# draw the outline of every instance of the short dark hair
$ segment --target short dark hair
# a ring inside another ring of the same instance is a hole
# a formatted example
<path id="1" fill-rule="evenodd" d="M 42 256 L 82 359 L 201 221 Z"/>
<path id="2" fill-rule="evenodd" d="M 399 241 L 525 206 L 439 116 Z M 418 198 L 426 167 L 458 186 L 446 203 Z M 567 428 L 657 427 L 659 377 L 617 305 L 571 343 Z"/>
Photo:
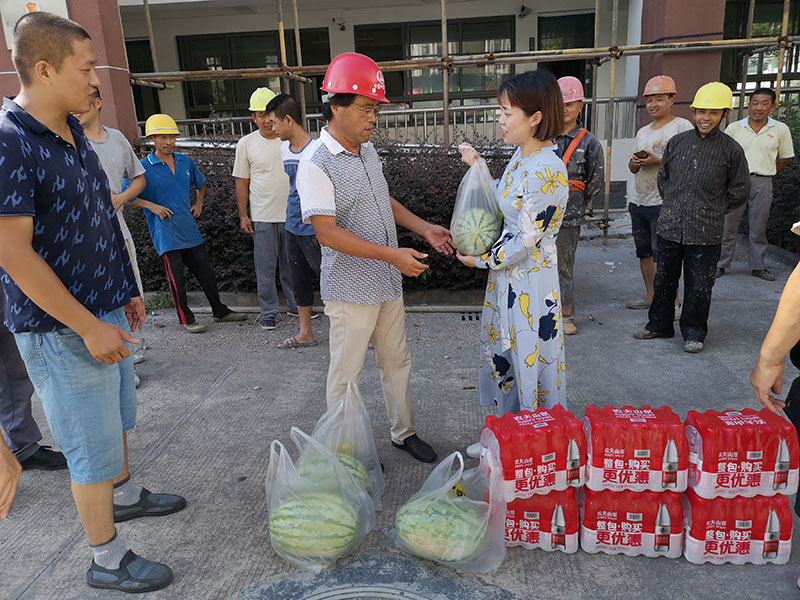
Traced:
<path id="1" fill-rule="evenodd" d="M 497 97 L 499 99 L 505 96 L 510 104 L 521 109 L 529 116 L 538 111 L 542 112 L 542 119 L 536 131 L 535 138 L 544 141 L 554 138 L 561 134 L 564 127 L 564 117 L 563 98 L 557 80 L 551 73 L 541 70 L 534 70 L 525 72 L 503 82 L 498 90 Z"/>
<path id="2" fill-rule="evenodd" d="M 773 105 L 776 100 L 776 95 L 775 91 L 769 88 L 763 87 L 759 87 L 752 92 L 749 96 L 750 100 L 752 100 L 754 96 L 759 95 L 767 95 L 771 97 Z"/>
<path id="3" fill-rule="evenodd" d="M 266 107 L 267 115 L 274 112 L 278 119 L 282 120 L 287 116 L 291 117 L 298 125 L 303 125 L 300 107 L 294 98 L 287 94 L 281 93 L 276 96 L 270 101 Z"/>
<path id="4" fill-rule="evenodd" d="M 354 102 L 357 95 L 348 93 L 338 93 L 329 97 L 328 101 L 324 102 L 322 106 L 322 115 L 324 120 L 329 121 L 332 119 L 333 115 L 331 105 L 341 106 L 346 108 Z"/>
<path id="5" fill-rule="evenodd" d="M 36 12 L 23 15 L 17 22 L 13 32 L 12 59 L 22 85 L 28 85 L 33 81 L 32 72 L 35 65 L 43 60 L 52 65 L 56 70 L 60 69 L 65 58 L 72 55 L 74 42 L 91 38 L 84 28 L 71 20 L 46 12 Z"/>

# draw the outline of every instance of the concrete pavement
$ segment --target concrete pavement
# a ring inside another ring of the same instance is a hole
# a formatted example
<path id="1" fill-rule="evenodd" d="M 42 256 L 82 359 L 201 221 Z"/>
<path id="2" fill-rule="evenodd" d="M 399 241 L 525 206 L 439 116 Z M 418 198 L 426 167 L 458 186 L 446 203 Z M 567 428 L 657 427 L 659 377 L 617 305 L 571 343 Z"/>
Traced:
<path id="1" fill-rule="evenodd" d="M 129 437 L 134 480 L 152 490 L 182 493 L 190 504 L 182 513 L 156 519 L 141 519 L 119 524 L 118 531 L 136 552 L 171 565 L 177 578 L 169 588 L 146 596 L 155 599 L 273 598 L 280 600 L 315 598 L 537 598 L 650 599 L 671 598 L 793 598 L 798 548 L 788 566 L 695 566 L 682 559 L 551 553 L 512 548 L 497 572 L 478 576 L 462 574 L 405 556 L 393 547 L 392 528 L 396 509 L 418 489 L 432 469 L 391 447 L 373 352 L 369 354 L 361 386 L 386 474 L 384 506 L 376 527 L 352 558 L 317 578 L 295 570 L 275 555 L 269 544 L 264 486 L 270 441 L 277 438 L 289 445 L 288 430 L 294 424 L 309 432 L 324 409 L 324 388 L 328 358 L 326 318 L 313 322 L 320 346 L 287 352 L 275 349 L 276 342 L 295 333 L 297 322 L 286 318 L 276 331 L 264 332 L 251 323 L 215 325 L 207 314 L 200 317 L 210 328 L 205 335 L 190 335 L 179 328 L 171 309 L 150 317 L 143 333 L 147 360 L 136 368 L 140 376 L 138 427 Z M 577 335 L 566 339 L 568 406 L 579 418 L 588 404 L 672 406 L 683 418 L 688 410 L 756 407 L 747 379 L 791 266 L 774 264 L 778 281 L 770 283 L 752 277 L 741 257 L 715 287 L 706 350 L 697 356 L 683 353 L 681 339 L 637 341 L 630 336 L 646 322 L 646 312 L 626 309 L 623 301 L 641 296 L 642 285 L 631 241 L 621 221 L 612 232 L 607 248 L 597 239 L 581 241 L 576 255 Z M 24 472 L 10 518 L 0 523 L 0 599 L 106 599 L 123 595 L 88 588 L 83 580 L 91 559 L 72 501 L 66 472 Z M 479 322 L 461 313 L 408 313 L 407 332 L 414 362 L 412 386 L 420 435 L 433 443 L 442 458 L 476 440 L 488 411 L 478 406 L 476 390 Z M 473 299 L 453 291 L 450 303 L 467 305 Z M 36 401 L 37 421 L 46 424 Z M 785 383 L 796 373 L 788 366 Z"/>

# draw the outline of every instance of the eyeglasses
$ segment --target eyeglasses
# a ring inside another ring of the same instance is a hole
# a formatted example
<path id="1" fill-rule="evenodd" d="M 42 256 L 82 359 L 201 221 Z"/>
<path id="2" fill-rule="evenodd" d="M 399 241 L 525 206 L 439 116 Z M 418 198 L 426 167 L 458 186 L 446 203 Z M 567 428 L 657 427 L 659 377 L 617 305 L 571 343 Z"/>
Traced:
<path id="1" fill-rule="evenodd" d="M 381 110 L 381 106 L 369 107 L 371 106 L 366 106 L 353 102 L 352 104 L 362 110 L 365 116 L 377 116 Z"/>

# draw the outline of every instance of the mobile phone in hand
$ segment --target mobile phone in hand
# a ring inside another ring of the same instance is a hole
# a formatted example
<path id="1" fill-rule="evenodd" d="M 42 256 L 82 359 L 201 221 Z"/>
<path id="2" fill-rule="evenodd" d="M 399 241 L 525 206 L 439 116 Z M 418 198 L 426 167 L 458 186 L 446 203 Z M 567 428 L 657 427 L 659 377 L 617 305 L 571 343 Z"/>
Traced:
<path id="1" fill-rule="evenodd" d="M 639 151 L 634 153 L 634 156 L 641 159 L 646 159 L 649 155 L 649 153 L 645 150 L 641 150 Z"/>

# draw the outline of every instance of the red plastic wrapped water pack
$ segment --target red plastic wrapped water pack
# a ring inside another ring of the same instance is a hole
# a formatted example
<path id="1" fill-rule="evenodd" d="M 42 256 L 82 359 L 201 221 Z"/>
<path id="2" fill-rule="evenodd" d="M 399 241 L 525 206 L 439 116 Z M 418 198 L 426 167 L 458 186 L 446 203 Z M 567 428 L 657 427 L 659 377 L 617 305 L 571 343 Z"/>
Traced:
<path id="1" fill-rule="evenodd" d="M 586 408 L 583 424 L 588 444 L 587 473 L 586 485 L 593 490 L 669 491 L 680 492 L 686 490 L 688 477 L 688 445 L 680 418 L 669 407 L 653 408 L 646 406 L 639 408 L 625 407 L 619 408 L 608 406 L 601 408 L 590 406 Z"/>
<path id="2" fill-rule="evenodd" d="M 542 408 L 532 412 L 524 410 L 518 414 L 507 413 L 501 417 L 488 416 L 481 440 L 483 447 L 489 447 L 494 437 L 498 444 L 503 471 L 506 498 L 509 503 L 516 498 L 528 498 L 535 494 L 546 494 L 552 491 L 582 486 L 585 482 L 586 442 L 580 421 L 562 407 L 558 406 L 551 409 Z"/>
<path id="3" fill-rule="evenodd" d="M 582 517 L 580 531 L 580 543 L 583 550 L 590 553 L 625 554 L 630 556 L 643 555 L 651 557 L 664 556 L 671 558 L 679 558 L 683 549 L 683 509 L 679 493 L 674 492 L 632 491 L 615 492 L 607 490 L 597 492 L 584 487 L 584 498 L 582 502 Z"/>
<path id="4" fill-rule="evenodd" d="M 706 498 L 743 496 L 750 497 L 758 495 L 771 496 L 777 494 L 792 495 L 798 491 L 798 473 L 800 469 L 800 449 L 795 428 L 790 422 L 765 408 L 759 411 L 747 408 L 742 410 L 729 410 L 721 413 L 711 410 L 704 413 L 688 411 L 685 429 L 690 448 L 689 486 L 700 496 Z"/>
<path id="5" fill-rule="evenodd" d="M 505 537 L 507 546 L 522 546 L 529 549 L 539 548 L 548 551 L 559 551 L 571 554 L 577 552 L 579 527 L 578 506 L 573 487 L 562 491 L 554 491 L 546 495 L 535 494 L 525 499 L 517 499 L 507 505 Z"/>
<path id="6" fill-rule="evenodd" d="M 705 499 L 688 489 L 683 500 L 686 519 L 685 558 L 696 565 L 707 562 L 718 564 L 729 562 L 737 564 L 751 563 L 758 564 L 786 564 L 790 558 L 793 518 L 788 498 L 784 495 Z"/>

